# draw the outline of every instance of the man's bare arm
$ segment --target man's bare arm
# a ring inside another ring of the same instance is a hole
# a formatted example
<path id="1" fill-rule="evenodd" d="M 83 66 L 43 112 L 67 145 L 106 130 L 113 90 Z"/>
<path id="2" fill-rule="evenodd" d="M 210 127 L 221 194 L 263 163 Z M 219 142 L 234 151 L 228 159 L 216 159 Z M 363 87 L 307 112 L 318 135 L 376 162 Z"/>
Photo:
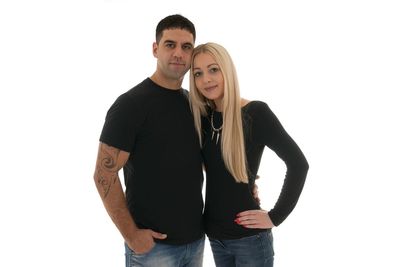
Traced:
<path id="1" fill-rule="evenodd" d="M 125 239 L 129 238 L 134 230 L 137 228 L 130 214 L 126 204 L 126 200 L 118 174 L 119 170 L 125 165 L 129 157 L 129 153 L 107 145 L 101 142 L 99 146 L 95 172 L 94 177 L 96 186 L 105 207 L 109 215 Z"/>
<path id="2" fill-rule="evenodd" d="M 118 174 L 119 170 L 126 164 L 130 154 L 127 152 L 100 142 L 99 146 L 94 178 L 96 186 L 105 207 L 114 224 L 116 225 L 128 246 L 137 253 L 143 253 L 148 251 L 154 246 L 154 242 L 153 238 L 166 238 L 166 236 L 146 229 L 147 230 L 138 229 L 127 207 L 125 196 Z"/>
<path id="3" fill-rule="evenodd" d="M 129 153 L 107 145 L 103 143 L 100 143 L 96 165 L 95 175 L 96 185 L 101 196 L 103 201 L 106 199 L 112 187 L 116 184 L 119 179 L 118 174 L 119 170 L 125 165 L 129 157 Z"/>

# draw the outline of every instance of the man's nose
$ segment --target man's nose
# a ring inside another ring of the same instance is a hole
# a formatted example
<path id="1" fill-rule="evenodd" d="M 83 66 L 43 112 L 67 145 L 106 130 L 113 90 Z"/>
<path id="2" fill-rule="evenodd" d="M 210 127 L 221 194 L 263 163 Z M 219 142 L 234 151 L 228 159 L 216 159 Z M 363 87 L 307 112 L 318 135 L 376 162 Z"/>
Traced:
<path id="1" fill-rule="evenodd" d="M 178 47 L 174 50 L 173 56 L 179 58 L 181 58 L 183 53 L 183 52 L 182 48 Z"/>

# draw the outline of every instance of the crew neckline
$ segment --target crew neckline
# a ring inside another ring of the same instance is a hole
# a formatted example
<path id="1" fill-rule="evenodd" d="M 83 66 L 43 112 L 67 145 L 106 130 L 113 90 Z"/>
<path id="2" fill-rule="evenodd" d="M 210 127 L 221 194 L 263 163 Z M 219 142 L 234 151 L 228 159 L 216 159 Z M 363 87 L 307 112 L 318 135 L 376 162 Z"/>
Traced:
<path id="1" fill-rule="evenodd" d="M 164 87 L 160 85 L 155 82 L 149 77 L 148 76 L 147 80 L 154 85 L 154 88 L 157 88 L 163 91 L 163 92 L 174 93 L 181 93 L 184 89 L 182 87 L 179 89 L 172 89 Z"/>

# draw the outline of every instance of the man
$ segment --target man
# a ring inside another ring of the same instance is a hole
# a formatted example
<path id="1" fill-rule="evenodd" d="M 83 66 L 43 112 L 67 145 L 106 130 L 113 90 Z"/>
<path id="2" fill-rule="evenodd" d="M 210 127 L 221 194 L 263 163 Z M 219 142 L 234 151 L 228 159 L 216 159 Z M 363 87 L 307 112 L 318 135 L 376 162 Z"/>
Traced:
<path id="1" fill-rule="evenodd" d="M 153 45 L 153 54 L 157 61 L 157 68 L 153 75 L 120 96 L 108 110 L 105 123 L 101 134 L 95 173 L 94 177 L 97 188 L 108 213 L 125 240 L 127 266 L 202 266 L 204 243 L 204 234 L 202 222 L 203 201 L 202 196 L 202 161 L 198 139 L 195 130 L 186 91 L 181 88 L 183 78 L 190 66 L 190 60 L 196 36 L 194 24 L 181 15 L 171 15 L 160 21 L 156 29 L 156 41 Z M 126 190 L 124 195 L 118 173 L 123 167 Z"/>

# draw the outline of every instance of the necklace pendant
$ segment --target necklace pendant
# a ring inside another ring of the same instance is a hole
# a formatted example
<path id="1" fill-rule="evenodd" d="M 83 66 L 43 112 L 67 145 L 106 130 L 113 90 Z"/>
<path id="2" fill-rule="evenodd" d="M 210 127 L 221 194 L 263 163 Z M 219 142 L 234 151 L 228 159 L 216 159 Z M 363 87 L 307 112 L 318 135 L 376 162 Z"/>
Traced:
<path id="1" fill-rule="evenodd" d="M 213 140 L 215 133 L 216 135 L 216 144 L 218 144 L 220 134 L 220 130 L 221 131 L 223 127 L 223 122 L 219 128 L 215 128 L 214 125 L 214 110 L 211 114 L 211 118 L 210 120 L 212 131 L 211 141 L 212 140 Z"/>

